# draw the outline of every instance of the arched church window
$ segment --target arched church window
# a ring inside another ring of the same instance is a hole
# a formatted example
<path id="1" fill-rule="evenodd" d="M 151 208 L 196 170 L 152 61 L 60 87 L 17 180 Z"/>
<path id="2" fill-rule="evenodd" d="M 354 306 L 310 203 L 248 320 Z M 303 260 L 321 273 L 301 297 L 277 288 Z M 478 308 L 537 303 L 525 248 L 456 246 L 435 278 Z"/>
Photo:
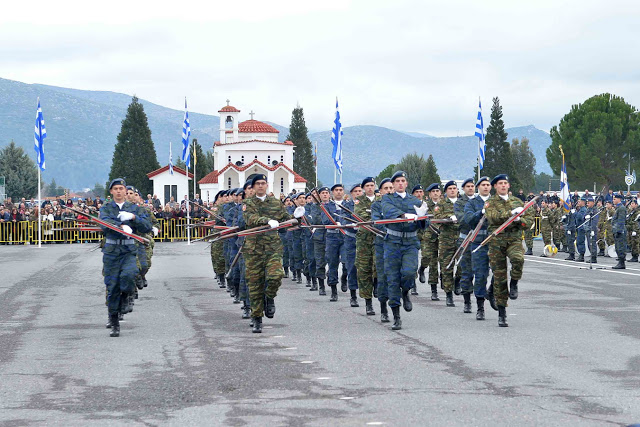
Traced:
<path id="1" fill-rule="evenodd" d="M 228 189 L 232 188 L 231 187 L 231 177 L 228 177 Z"/>
<path id="2" fill-rule="evenodd" d="M 280 183 L 280 192 L 283 193 L 284 193 L 284 178 L 281 178 Z"/>

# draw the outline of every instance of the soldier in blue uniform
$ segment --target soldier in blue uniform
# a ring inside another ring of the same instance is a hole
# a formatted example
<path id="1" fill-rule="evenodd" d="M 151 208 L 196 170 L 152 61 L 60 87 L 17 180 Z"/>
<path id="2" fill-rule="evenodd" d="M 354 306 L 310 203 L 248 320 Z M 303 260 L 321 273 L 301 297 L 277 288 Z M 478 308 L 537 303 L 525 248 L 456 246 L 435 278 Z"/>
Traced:
<path id="1" fill-rule="evenodd" d="M 318 227 L 313 233 L 314 255 L 316 266 L 316 275 L 318 282 L 320 296 L 326 295 L 325 286 L 327 260 L 326 259 L 326 230 Z M 328 187 L 320 187 L 317 191 L 317 198 L 324 206 L 330 199 L 330 191 Z M 322 218 L 324 215 L 318 204 L 313 206 L 312 224 L 319 225 L 323 224 Z"/>
<path id="2" fill-rule="evenodd" d="M 327 282 L 331 289 L 331 294 L 330 301 L 334 302 L 338 300 L 337 288 L 338 278 L 338 271 L 340 260 L 345 260 L 344 247 L 344 237 L 341 231 L 337 229 L 328 229 L 326 232 L 326 258 L 328 266 L 328 275 Z M 346 221 L 336 215 L 345 215 L 347 213 L 340 207 L 343 202 L 344 190 L 342 184 L 336 184 L 330 188 L 334 199 L 326 203 L 324 206 L 331 218 L 329 218 L 323 211 L 321 216 L 323 225 L 339 224 Z"/>
<path id="3" fill-rule="evenodd" d="M 318 291 L 316 271 L 316 264 L 314 252 L 313 233 L 313 229 L 308 228 L 304 229 L 302 234 L 305 245 L 305 268 L 307 271 L 312 283 L 309 291 Z M 304 217 L 308 224 L 312 224 L 315 207 L 313 197 L 310 192 L 306 196 L 305 213 Z"/>
<path id="4" fill-rule="evenodd" d="M 428 221 L 416 221 L 419 215 L 426 215 L 427 205 L 405 191 L 408 184 L 406 171 L 397 171 L 391 178 L 395 193 L 387 194 L 382 197 L 382 212 L 385 219 L 402 218 L 414 221 L 394 224 L 387 224 L 387 233 L 384 244 L 384 251 L 385 255 L 384 268 L 387 275 L 389 302 L 394 317 L 393 330 L 398 330 L 402 328 L 399 308 L 402 300 L 402 304 L 406 312 L 412 311 L 412 305 L 409 293 L 414 284 L 415 273 L 418 267 L 418 254 L 420 247 L 420 242 L 417 236 L 417 230 L 424 227 Z"/>
<path id="5" fill-rule="evenodd" d="M 587 213 L 586 202 L 586 198 L 584 195 L 577 203 L 575 215 L 576 233 L 576 244 L 578 251 L 578 257 L 575 262 L 584 262 L 584 258 L 586 249 L 585 244 L 586 237 L 585 226 L 579 228 L 577 227 L 584 223 Z"/>
<path id="6" fill-rule="evenodd" d="M 303 260 L 302 233 L 302 229 L 296 226 L 294 230 L 287 230 L 290 235 L 290 253 L 293 263 L 289 265 L 295 273 L 294 275 L 297 283 L 302 284 L 302 274 L 304 265 Z M 292 196 L 293 205 L 287 210 L 292 217 L 293 213 L 297 207 L 304 207 L 306 201 L 303 193 L 301 192 Z"/>
<path id="7" fill-rule="evenodd" d="M 377 297 L 380 303 L 381 315 L 381 322 L 386 323 L 390 322 L 388 314 L 387 303 L 389 298 L 388 293 L 387 278 L 384 264 L 385 260 L 384 251 L 384 238 L 376 235 L 375 240 L 375 260 L 377 280 Z M 393 186 L 390 178 L 384 178 L 379 185 L 379 196 L 376 196 L 376 200 L 371 204 L 371 218 L 373 221 L 385 219 L 382 210 L 382 196 L 389 193 L 393 192 Z M 376 225 L 376 228 L 386 233 L 386 226 L 382 225 Z"/>
<path id="8" fill-rule="evenodd" d="M 627 240 L 626 235 L 626 221 L 627 211 L 625 205 L 621 202 L 624 198 L 622 194 L 616 193 L 613 197 L 613 202 L 615 209 L 615 211 L 611 219 L 613 236 L 614 236 L 615 248 L 617 256 L 618 264 L 611 268 L 616 269 L 626 269 L 625 263 L 626 257 L 626 244 Z"/>
<path id="9" fill-rule="evenodd" d="M 343 268 L 346 267 L 347 275 L 347 283 L 350 294 L 350 307 L 359 307 L 357 295 L 358 289 L 357 271 L 355 263 L 356 257 L 356 229 L 344 229 L 344 261 Z M 362 188 L 360 184 L 355 184 L 350 190 L 350 199 L 343 203 L 352 213 L 355 209 L 354 199 L 355 200 L 362 195 Z M 354 219 L 345 210 L 341 215 L 343 216 L 338 218 L 344 223 L 349 223 L 343 217 Z"/>
<path id="10" fill-rule="evenodd" d="M 136 261 L 136 241 L 106 227 L 102 227 L 105 238 L 105 243 L 102 249 L 103 257 L 104 280 L 107 290 L 107 302 L 109 318 L 111 325 L 110 337 L 118 337 L 120 333 L 119 314 L 129 295 L 133 292 L 135 276 L 138 272 Z M 145 210 L 136 205 L 126 201 L 126 184 L 123 178 L 117 178 L 110 183 L 109 190 L 112 197 L 112 201 L 103 205 L 100 211 L 100 218 L 121 227 L 128 232 L 150 233 L 152 229 L 152 225 L 146 214 Z"/>
<path id="11" fill-rule="evenodd" d="M 426 200 L 424 198 L 425 196 L 424 187 L 420 184 L 414 186 L 411 192 L 412 195 L 422 202 Z M 419 295 L 417 288 L 417 284 L 414 279 L 414 285 L 411 291 L 411 295 Z M 424 270 L 421 266 L 419 269 L 421 275 L 421 283 L 424 283 Z M 421 240 L 422 236 L 421 237 L 422 231 L 421 229 L 418 235 L 419 240 Z"/>
<path id="12" fill-rule="evenodd" d="M 575 261 L 575 253 L 576 231 L 576 218 L 575 220 L 576 208 L 572 208 L 567 212 L 562 215 L 561 220 L 565 227 L 565 232 L 567 244 L 569 255 L 566 259 L 567 260 Z M 558 209 L 563 209 L 562 206 Z"/>
<path id="13" fill-rule="evenodd" d="M 458 220 L 459 224 L 459 238 L 457 244 L 458 248 L 462 242 L 473 229 L 470 224 L 464 221 L 465 207 L 468 203 L 475 198 L 475 184 L 471 177 L 462 182 L 462 195 L 458 198 L 454 204 L 454 214 Z M 464 304 L 463 313 L 471 313 L 471 293 L 474 291 L 472 282 L 473 280 L 473 275 L 471 255 L 470 251 L 466 249 L 457 267 L 461 273 L 461 278 L 460 282 L 461 290 L 464 300 Z"/>

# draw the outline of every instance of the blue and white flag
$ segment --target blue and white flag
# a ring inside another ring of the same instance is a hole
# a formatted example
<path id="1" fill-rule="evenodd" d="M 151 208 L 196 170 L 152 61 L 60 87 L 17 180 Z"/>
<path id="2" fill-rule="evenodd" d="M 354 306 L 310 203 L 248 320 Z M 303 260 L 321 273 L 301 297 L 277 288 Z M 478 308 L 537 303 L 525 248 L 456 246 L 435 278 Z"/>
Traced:
<path id="1" fill-rule="evenodd" d="M 46 137 L 46 130 L 42 110 L 40 104 L 39 97 L 38 100 L 37 111 L 35 124 L 34 143 L 34 147 L 36 154 L 36 158 L 38 167 L 43 171 L 45 170 L 44 140 Z"/>
<path id="2" fill-rule="evenodd" d="M 189 168 L 190 164 L 189 138 L 191 134 L 190 126 L 187 108 L 187 102 L 185 97 L 185 112 L 183 124 L 182 139 L 183 148 L 182 159 L 185 163 L 187 169 Z"/>
<path id="3" fill-rule="evenodd" d="M 479 170 L 483 169 L 484 159 L 485 161 L 485 138 L 483 120 L 481 108 L 481 103 L 479 98 L 479 108 L 477 116 L 475 135 L 478 139 L 478 162 Z"/>
<path id="4" fill-rule="evenodd" d="M 171 175 L 173 175 L 174 171 L 173 173 L 172 153 L 172 144 L 170 141 L 169 166 L 169 170 Z"/>
<path id="5" fill-rule="evenodd" d="M 331 140 L 333 147 L 332 157 L 336 168 L 341 175 L 343 171 L 342 154 L 342 135 L 343 137 L 342 126 L 340 120 L 340 114 L 338 108 L 338 101 L 336 97 L 336 111 L 334 123 Z"/>
<path id="6" fill-rule="evenodd" d="M 560 177 L 560 198 L 563 202 L 563 208 L 565 212 L 569 211 L 571 208 L 571 196 L 568 181 L 567 171 L 566 166 L 564 153 L 560 145 L 560 149 L 562 157 L 562 165 Z"/>

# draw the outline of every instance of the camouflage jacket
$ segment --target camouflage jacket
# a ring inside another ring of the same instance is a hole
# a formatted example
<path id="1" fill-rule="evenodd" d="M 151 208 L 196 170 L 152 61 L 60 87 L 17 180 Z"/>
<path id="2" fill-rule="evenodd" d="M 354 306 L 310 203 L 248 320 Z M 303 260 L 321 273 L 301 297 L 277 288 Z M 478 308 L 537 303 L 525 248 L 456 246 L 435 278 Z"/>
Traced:
<path id="1" fill-rule="evenodd" d="M 629 210 L 628 217 L 626 223 L 627 230 L 629 234 L 634 231 L 637 233 L 640 232 L 640 223 L 637 221 L 640 221 L 640 208 L 636 207 L 637 208 Z"/>
<path id="2" fill-rule="evenodd" d="M 474 195 L 471 199 L 465 194 L 462 194 L 460 198 L 454 203 L 454 214 L 457 218 L 459 231 L 462 234 L 468 234 L 471 230 L 471 226 L 464 221 L 465 207 L 467 203 L 475 197 Z"/>
<path id="3" fill-rule="evenodd" d="M 435 224 L 431 227 L 425 228 L 422 233 L 422 240 L 426 241 L 437 242 L 439 234 L 432 229 L 438 229 L 438 225 Z M 428 208 L 427 214 L 433 215 L 435 212 L 436 203 L 429 197 L 426 201 Z"/>
<path id="4" fill-rule="evenodd" d="M 551 209 L 547 208 L 543 208 L 541 211 L 541 216 L 540 225 L 541 227 L 550 228 L 554 222 L 555 218 L 554 213 Z"/>
<path id="5" fill-rule="evenodd" d="M 498 195 L 494 195 L 487 200 L 485 207 L 485 213 L 488 223 L 488 232 L 491 233 L 509 219 L 512 215 L 511 211 L 518 207 L 523 207 L 523 202 L 516 197 L 510 195 L 506 201 Z M 502 233 L 521 233 L 523 229 L 529 229 L 533 223 L 533 212 L 529 209 L 517 220 L 511 223 Z"/>
<path id="6" fill-rule="evenodd" d="M 266 225 L 270 219 L 281 222 L 291 219 L 290 215 L 286 211 L 284 206 L 279 200 L 272 196 L 266 196 L 264 201 L 260 200 L 257 195 L 245 200 L 244 204 L 246 207 L 243 213 L 243 217 L 248 229 Z M 273 230 L 255 235 L 246 236 L 244 246 L 243 252 L 248 253 L 252 253 L 258 251 L 263 251 L 267 245 L 270 250 L 280 250 L 282 247 L 282 243 L 277 231 Z"/>
<path id="7" fill-rule="evenodd" d="M 364 194 L 357 198 L 354 202 L 355 207 L 353 212 L 360 218 L 364 221 L 370 221 L 372 214 L 372 205 L 375 201 L 381 198 L 374 196 L 374 200 L 371 200 Z M 375 237 L 371 232 L 361 228 L 357 232 L 357 238 L 369 242 L 373 242 Z"/>
<path id="8" fill-rule="evenodd" d="M 438 203 L 434 209 L 434 218 L 441 219 L 447 219 L 455 215 L 454 208 L 454 203 L 448 198 L 444 196 Z M 440 224 L 440 236 L 447 235 L 458 237 L 458 233 L 459 225 L 456 223 L 449 224 Z"/>

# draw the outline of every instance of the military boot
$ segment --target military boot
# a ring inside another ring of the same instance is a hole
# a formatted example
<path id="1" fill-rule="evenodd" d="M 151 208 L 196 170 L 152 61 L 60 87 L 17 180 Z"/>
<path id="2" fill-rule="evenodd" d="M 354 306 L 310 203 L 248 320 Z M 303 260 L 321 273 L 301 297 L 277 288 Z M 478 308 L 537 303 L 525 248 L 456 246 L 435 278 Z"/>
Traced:
<path id="1" fill-rule="evenodd" d="M 337 286 L 338 285 L 330 285 L 331 289 L 331 293 L 330 300 L 332 302 L 338 301 Z"/>
<path id="2" fill-rule="evenodd" d="M 420 283 L 426 283 L 425 271 L 425 267 L 421 266 L 420 265 L 419 272 L 419 279 Z"/>
<path id="3" fill-rule="evenodd" d="M 297 282 L 298 284 L 302 284 L 302 272 L 299 268 L 297 271 Z"/>
<path id="4" fill-rule="evenodd" d="M 275 302 L 273 298 L 265 297 L 265 316 L 269 318 L 273 318 L 276 311 Z"/>
<path id="5" fill-rule="evenodd" d="M 511 278 L 509 285 L 509 298 L 515 301 L 518 297 L 518 280 L 512 279 Z"/>
<path id="6" fill-rule="evenodd" d="M 499 314 L 498 319 L 498 323 L 499 327 L 508 327 L 506 311 L 506 307 L 502 306 L 498 306 L 498 310 Z"/>
<path id="7" fill-rule="evenodd" d="M 326 294 L 324 279 L 318 278 L 319 290 L 319 295 L 321 296 L 325 296 Z"/>
<path id="8" fill-rule="evenodd" d="M 564 260 L 575 261 L 575 258 L 574 253 L 569 253 L 569 256 Z"/>
<path id="9" fill-rule="evenodd" d="M 625 259 L 623 256 L 622 258 L 618 258 L 618 263 L 617 265 L 612 267 L 612 269 L 626 269 L 625 263 Z"/>
<path id="10" fill-rule="evenodd" d="M 250 306 L 246 304 L 246 301 L 243 307 L 243 311 L 242 318 L 244 319 L 248 319 L 251 317 L 250 314 Z"/>
<path id="11" fill-rule="evenodd" d="M 498 310 L 495 300 L 493 287 L 494 281 L 492 277 L 491 283 L 488 289 L 487 290 L 487 298 L 486 298 L 489 302 L 490 306 L 496 311 Z"/>
<path id="12" fill-rule="evenodd" d="M 464 293 L 463 296 L 464 300 L 464 304 L 463 313 L 472 313 L 471 304 L 471 294 L 469 293 Z"/>
<path id="13" fill-rule="evenodd" d="M 234 298 L 233 302 L 234 304 L 238 304 L 241 302 L 239 294 L 240 294 L 239 288 L 240 286 L 239 282 L 234 284 Z"/>
<path id="14" fill-rule="evenodd" d="M 128 294 L 123 293 L 121 296 L 121 311 L 123 314 L 127 314 L 133 311 L 133 307 L 130 306 L 129 302 L 129 298 Z"/>
<path id="15" fill-rule="evenodd" d="M 451 292 L 446 292 L 446 306 L 449 307 L 455 307 L 455 304 L 453 300 L 453 293 Z"/>
<path id="16" fill-rule="evenodd" d="M 283 267 L 284 271 L 283 279 L 284 278 L 289 278 L 289 270 L 288 265 L 287 267 Z"/>
<path id="17" fill-rule="evenodd" d="M 111 329 L 112 327 L 111 315 L 108 314 L 108 322 L 106 323 L 106 327 L 107 329 Z"/>
<path id="18" fill-rule="evenodd" d="M 112 313 L 110 317 L 111 323 L 111 328 L 110 337 L 119 337 L 120 331 L 120 325 L 119 320 L 118 313 Z"/>
<path id="19" fill-rule="evenodd" d="M 146 287 L 144 288 L 148 287 L 148 282 L 146 278 L 147 277 L 143 277 L 143 287 Z"/>
<path id="20" fill-rule="evenodd" d="M 350 306 L 353 307 L 359 307 L 358 298 L 357 300 L 356 290 L 352 289 L 350 291 L 351 296 L 350 301 Z"/>
<path id="21" fill-rule="evenodd" d="M 292 281 L 296 282 L 295 281 L 297 280 L 296 273 L 296 269 L 295 271 L 292 267 L 291 271 L 292 273 Z"/>
<path id="22" fill-rule="evenodd" d="M 341 283 L 341 291 L 346 293 L 348 289 L 347 276 L 348 278 L 346 269 L 343 263 L 343 267 L 341 277 L 340 279 Z"/>
<path id="23" fill-rule="evenodd" d="M 254 319 L 253 317 L 252 333 L 262 333 L 262 317 L 255 317 Z"/>
<path id="24" fill-rule="evenodd" d="M 631 259 L 628 260 L 628 262 L 638 262 L 638 255 L 632 255 Z"/>
<path id="25" fill-rule="evenodd" d="M 312 285 L 311 281 L 311 277 L 309 275 L 305 275 L 306 281 L 306 287 L 309 287 L 309 289 Z"/>
<path id="26" fill-rule="evenodd" d="M 235 284 L 229 283 L 228 289 L 230 294 L 230 297 L 234 298 L 236 294 Z"/>
<path id="27" fill-rule="evenodd" d="M 411 295 L 417 295 L 415 296 L 419 295 L 417 289 L 417 285 L 414 279 L 414 285 L 411 289 Z"/>
<path id="28" fill-rule="evenodd" d="M 455 278 L 454 281 L 454 291 L 455 295 L 460 295 L 461 293 L 461 286 L 460 284 L 461 278 Z"/>
<path id="29" fill-rule="evenodd" d="M 600 249 L 598 253 L 598 256 L 605 256 L 605 252 L 604 249 Z"/>
<path id="30" fill-rule="evenodd" d="M 477 307 L 476 320 L 485 320 L 485 316 L 484 305 L 485 298 L 478 297 L 476 298 L 477 302 Z"/>
<path id="31" fill-rule="evenodd" d="M 594 253 L 592 256 L 591 254 L 591 263 L 595 264 L 596 262 L 597 264 L 597 257 Z"/>
<path id="32" fill-rule="evenodd" d="M 137 275 L 134 280 L 135 284 L 138 289 L 142 290 L 144 286 L 141 276 Z"/>
<path id="33" fill-rule="evenodd" d="M 380 301 L 381 321 L 381 323 L 388 323 L 390 322 L 388 314 L 387 305 L 386 301 Z"/>
<path id="34" fill-rule="evenodd" d="M 312 291 L 316 291 L 318 290 L 317 283 L 317 279 L 316 277 L 312 277 L 312 284 L 310 289 L 308 290 Z"/>
<path id="35" fill-rule="evenodd" d="M 532 248 L 528 248 L 526 252 L 525 251 L 525 255 L 533 255 L 533 253 Z"/>
<path id="36" fill-rule="evenodd" d="M 391 307 L 394 319 L 394 322 L 391 329 L 394 330 L 398 330 L 402 329 L 402 322 L 400 316 L 400 308 L 401 307 L 397 306 L 395 307 Z"/>
<path id="37" fill-rule="evenodd" d="M 369 299 L 365 299 L 366 311 L 366 315 L 375 315 L 375 312 L 372 305 L 372 299 L 368 298 Z"/>
<path id="38" fill-rule="evenodd" d="M 434 301 L 439 301 L 438 293 L 437 288 L 437 284 L 431 284 L 431 300 Z"/>
<path id="39" fill-rule="evenodd" d="M 579 253 L 578 258 L 577 257 L 576 262 L 584 262 L 585 258 L 584 259 L 584 255 L 583 253 Z"/>
<path id="40" fill-rule="evenodd" d="M 224 275 L 222 274 L 218 274 L 217 277 L 218 277 L 219 285 L 220 288 L 226 288 Z"/>
<path id="41" fill-rule="evenodd" d="M 403 289 L 402 290 L 402 303 L 404 310 L 408 312 L 412 311 L 412 303 L 410 299 L 409 292 L 409 290 Z"/>
<path id="42" fill-rule="evenodd" d="M 377 278 L 374 278 L 373 283 L 373 297 L 376 298 L 378 297 L 377 287 L 378 281 L 377 283 Z"/>

